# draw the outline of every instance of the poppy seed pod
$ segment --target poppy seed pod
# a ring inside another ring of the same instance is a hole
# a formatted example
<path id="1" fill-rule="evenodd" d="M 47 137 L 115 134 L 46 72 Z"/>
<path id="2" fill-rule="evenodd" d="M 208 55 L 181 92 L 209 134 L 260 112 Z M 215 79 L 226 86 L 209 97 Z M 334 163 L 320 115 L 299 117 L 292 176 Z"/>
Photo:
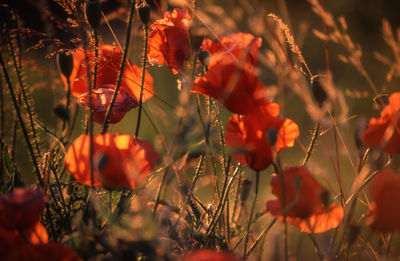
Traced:
<path id="1" fill-rule="evenodd" d="M 324 102 L 325 102 L 327 98 L 327 94 L 325 91 L 323 86 L 324 84 L 327 80 L 327 76 L 323 75 L 316 75 L 311 78 L 312 92 L 320 107 L 321 107 Z"/>
<path id="2" fill-rule="evenodd" d="M 203 66 L 207 66 L 208 67 L 210 63 L 210 53 L 207 51 L 201 51 L 198 56 L 199 59 Z"/>
<path id="3" fill-rule="evenodd" d="M 101 6 L 99 1 L 95 0 L 90 0 L 86 3 L 85 8 L 85 16 L 89 24 L 92 28 L 93 29 L 97 29 L 98 25 L 99 26 L 101 18 Z"/>
<path id="4" fill-rule="evenodd" d="M 67 78 L 69 78 L 72 72 L 73 68 L 73 56 L 65 53 L 59 53 L 57 56 L 57 65 L 61 73 Z"/>
<path id="5" fill-rule="evenodd" d="M 241 178 L 241 180 L 239 192 L 239 197 L 242 202 L 246 201 L 249 195 L 250 190 L 252 183 L 252 181 L 246 178 Z"/>
<path id="6" fill-rule="evenodd" d="M 380 110 L 384 110 L 382 109 L 389 104 L 389 98 L 387 94 L 380 94 L 376 96 L 373 99 L 375 103 L 379 106 Z"/>
<path id="7" fill-rule="evenodd" d="M 70 117 L 70 113 L 68 109 L 63 104 L 59 104 L 56 108 L 54 108 L 53 112 L 54 112 L 56 116 L 64 120 L 69 121 Z"/>
<path id="8" fill-rule="evenodd" d="M 326 207 L 328 207 L 330 204 L 331 196 L 329 191 L 325 189 L 326 190 L 324 190 L 320 193 L 320 197 L 321 201 L 324 205 Z"/>
<path id="9" fill-rule="evenodd" d="M 149 5 L 145 4 L 138 7 L 137 6 L 137 11 L 140 18 L 143 24 L 146 26 L 148 25 L 150 19 L 150 15 L 151 7 Z"/>
<path id="10" fill-rule="evenodd" d="M 275 145 L 278 138 L 278 131 L 275 129 L 271 129 L 267 131 L 267 137 L 269 142 L 271 146 L 274 146 Z"/>

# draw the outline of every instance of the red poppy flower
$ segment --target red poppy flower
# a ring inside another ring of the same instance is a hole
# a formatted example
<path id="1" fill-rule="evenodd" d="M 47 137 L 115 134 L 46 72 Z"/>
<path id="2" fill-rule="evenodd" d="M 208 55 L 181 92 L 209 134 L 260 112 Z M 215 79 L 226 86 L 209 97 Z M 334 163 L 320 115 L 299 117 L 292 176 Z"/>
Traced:
<path id="1" fill-rule="evenodd" d="M 293 147 L 295 139 L 299 136 L 299 130 L 297 124 L 289 119 L 283 119 L 279 117 L 279 105 L 275 103 L 271 103 L 259 108 L 258 112 L 240 117 L 236 115 L 231 117 L 226 126 L 226 145 L 236 150 L 232 153 L 232 157 L 242 164 L 259 171 L 268 167 L 272 163 L 274 151 L 270 143 L 268 136 L 268 131 L 277 131 L 275 146 L 275 150 L 278 152 L 286 148 Z"/>
<path id="2" fill-rule="evenodd" d="M 229 253 L 223 252 L 219 252 L 212 250 L 199 250 L 183 256 L 182 261 L 239 261 L 243 260 L 239 257 L 235 255 Z"/>
<path id="3" fill-rule="evenodd" d="M 191 52 L 190 49 L 188 31 L 192 21 L 192 19 L 187 9 L 180 9 L 176 8 L 171 12 L 165 12 L 163 18 L 157 21 L 150 26 L 151 31 L 149 35 L 148 48 L 147 56 L 150 63 L 154 65 L 160 65 L 164 64 L 167 65 L 172 73 L 176 74 L 182 70 L 183 64 L 186 59 L 189 58 Z"/>
<path id="4" fill-rule="evenodd" d="M 392 169 L 388 168 L 383 168 L 374 178 L 371 185 L 371 193 L 372 203 L 367 223 L 377 230 L 383 232 L 389 232 L 400 229 L 400 177 L 394 173 Z"/>
<path id="5" fill-rule="evenodd" d="M 100 45 L 99 48 L 98 67 L 96 84 L 96 88 L 104 88 L 115 89 L 115 84 L 116 84 L 122 57 L 122 51 L 117 47 L 110 45 Z M 72 95 L 77 97 L 88 92 L 86 55 L 88 57 L 90 70 L 93 71 L 94 65 L 94 56 L 93 52 L 78 48 L 73 54 L 73 69 L 70 78 Z M 140 89 L 142 69 L 134 65 L 128 61 L 124 68 L 120 89 L 124 91 L 132 98 L 138 101 L 140 96 Z M 146 72 L 145 77 L 143 100 L 144 101 L 152 97 L 154 92 L 153 87 L 153 79 L 150 74 Z M 67 88 L 67 82 L 65 76 L 61 74 L 61 78 Z"/>
<path id="6" fill-rule="evenodd" d="M 12 192 L 4 195 L 0 195 L 0 227 L 2 227 L 9 230 L 13 230 L 17 229 L 22 230 L 32 228 L 40 219 L 44 209 L 46 203 L 46 199 L 41 189 L 23 188 L 18 188 Z"/>
<path id="7" fill-rule="evenodd" d="M 11 261 L 25 261 L 23 260 L 30 261 L 55 260 L 66 261 L 75 261 L 82 260 L 75 251 L 63 245 L 53 242 L 49 242 L 51 243 L 34 245 L 25 244 L 21 245 L 17 248 L 13 248 L 8 250 L 9 254 L 5 258 L 4 260 Z"/>
<path id="8" fill-rule="evenodd" d="M 255 38 L 253 35 L 244 33 L 238 33 L 227 36 L 221 36 L 218 41 L 213 41 L 209 39 L 204 39 L 202 46 L 202 50 L 210 52 L 210 60 L 209 69 L 216 64 L 221 60 L 228 56 L 234 57 L 239 63 L 243 62 L 252 64 L 254 66 L 258 66 L 258 51 L 261 46 L 262 42 L 262 38 Z"/>
<path id="9" fill-rule="evenodd" d="M 94 186 L 100 186 L 109 189 L 117 189 L 125 187 L 135 188 L 137 183 L 143 180 L 151 171 L 158 159 L 158 154 L 149 142 L 137 140 L 133 136 L 121 134 L 114 134 L 107 133 L 103 135 L 99 134 L 93 136 L 93 161 L 95 166 L 94 171 Z M 69 148 L 64 159 L 65 165 L 68 171 L 82 184 L 90 186 L 91 184 L 89 151 L 90 145 L 90 135 L 80 135 Z"/>
<path id="10" fill-rule="evenodd" d="M 100 124 L 104 123 L 106 113 L 109 105 L 111 102 L 114 91 L 113 89 L 101 88 L 92 91 L 92 119 Z M 109 120 L 109 123 L 116 123 L 120 121 L 128 111 L 138 106 L 138 102 L 129 96 L 124 90 L 118 92 Z M 77 102 L 88 111 L 90 109 L 89 98 L 89 93 L 86 93 L 79 96 Z"/>
<path id="11" fill-rule="evenodd" d="M 334 205 L 325 206 L 321 200 L 322 194 L 325 190 L 310 173 L 306 167 L 289 167 L 283 171 L 285 187 L 285 207 L 290 207 L 286 213 L 287 221 L 299 228 L 304 232 L 309 233 L 321 233 L 337 227 L 343 218 L 344 213 L 342 207 Z M 274 174 L 271 179 L 272 192 L 279 199 L 266 201 L 266 211 L 282 219 L 281 211 L 283 210 L 282 205 L 283 195 L 281 179 L 277 174 Z"/>
<path id="12" fill-rule="evenodd" d="M 386 153 L 393 154 L 400 154 L 400 91 L 391 95 L 389 99 L 389 104 L 383 108 L 380 119 L 374 118 L 371 119 L 366 130 L 363 135 L 363 141 L 366 146 L 371 148 L 372 147 L 381 146 Z"/>

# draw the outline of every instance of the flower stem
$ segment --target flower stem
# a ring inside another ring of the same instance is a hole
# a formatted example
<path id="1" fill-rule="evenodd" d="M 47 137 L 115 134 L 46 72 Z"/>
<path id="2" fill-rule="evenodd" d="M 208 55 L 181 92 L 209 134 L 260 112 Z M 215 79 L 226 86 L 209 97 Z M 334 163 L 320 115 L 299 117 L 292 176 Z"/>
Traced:
<path id="1" fill-rule="evenodd" d="M 319 121 L 318 121 L 315 127 L 311 141 L 309 147 L 308 147 L 306 155 L 303 161 L 302 165 L 305 165 L 308 161 L 310 158 L 314 148 L 319 135 L 320 123 Z"/>
<path id="2" fill-rule="evenodd" d="M 244 245 L 243 258 L 245 258 L 246 257 L 248 241 L 249 240 L 250 230 L 254 213 L 255 208 L 258 197 L 259 185 L 260 174 L 259 171 L 256 171 L 256 176 L 255 191 L 255 195 L 252 206 L 251 210 L 247 227 L 247 230 Z"/>
<path id="3" fill-rule="evenodd" d="M 141 85 L 139 101 L 138 115 L 136 129 L 135 133 L 135 137 L 136 137 L 140 134 L 139 133 L 141 118 L 142 107 L 143 99 L 143 95 L 145 79 L 146 66 L 147 62 L 147 58 L 148 40 L 148 27 L 147 25 L 143 25 L 144 33 L 145 34 L 144 38 L 144 42 L 143 61 L 142 70 Z"/>
<path id="4" fill-rule="evenodd" d="M 126 34 L 126 39 L 122 57 L 118 76 L 113 96 L 106 113 L 104 122 L 102 128 L 102 134 L 106 133 L 108 129 L 109 123 L 108 121 L 112 111 L 112 109 L 116 100 L 117 96 L 121 83 L 124 70 L 130 43 L 131 29 L 133 17 L 133 15 L 135 8 L 135 0 L 131 0 L 130 3 L 130 11 L 128 20 L 128 24 Z"/>

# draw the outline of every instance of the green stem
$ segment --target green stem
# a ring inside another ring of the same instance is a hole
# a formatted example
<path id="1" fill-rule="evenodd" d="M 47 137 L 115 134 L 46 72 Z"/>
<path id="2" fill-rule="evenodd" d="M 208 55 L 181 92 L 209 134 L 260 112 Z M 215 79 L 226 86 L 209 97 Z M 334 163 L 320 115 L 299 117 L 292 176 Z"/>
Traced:
<path id="1" fill-rule="evenodd" d="M 259 182 L 260 174 L 258 170 L 256 173 L 255 196 L 253 202 L 249 218 L 246 235 L 244 245 L 243 258 L 245 258 L 246 257 L 248 240 L 249 240 L 250 230 L 254 213 L 255 208 L 258 197 L 259 186 Z"/>
<path id="2" fill-rule="evenodd" d="M 144 41 L 143 61 L 142 70 L 141 85 L 139 101 L 138 116 L 135 134 L 135 137 L 138 137 L 139 133 L 141 118 L 142 107 L 143 99 L 143 95 L 145 79 L 146 66 L 147 62 L 147 58 L 148 40 L 148 27 L 147 25 L 143 25 L 144 33 L 145 34 Z"/>
<path id="3" fill-rule="evenodd" d="M 122 57 L 118 76 L 113 96 L 106 113 L 105 118 L 102 129 L 102 134 L 105 134 L 107 132 L 109 124 L 109 118 L 111 114 L 112 110 L 113 107 L 117 97 L 118 93 L 122 80 L 124 70 L 127 58 L 127 56 L 130 44 L 131 29 L 134 11 L 135 9 L 135 0 L 131 0 L 130 3 L 130 11 L 128 20 L 128 24 L 126 34 L 126 39 Z"/>
<path id="4" fill-rule="evenodd" d="M 93 86 L 90 82 L 91 77 L 89 69 L 88 71 L 89 77 L 88 76 L 89 84 L 89 114 L 88 125 L 90 140 L 89 152 L 90 158 L 90 168 L 91 186 L 93 189 L 94 185 L 94 164 L 93 160 L 94 148 L 94 143 L 93 122 L 93 112 L 92 108 L 93 104 L 92 99 L 93 99 L 92 94 L 92 90 L 96 89 L 97 76 L 98 60 L 98 36 L 97 29 L 93 29 L 93 33 L 95 44 L 95 54 L 94 63 L 93 82 Z M 87 68 L 90 68 L 89 62 L 87 60 Z"/>
<path id="5" fill-rule="evenodd" d="M 36 174 L 38 180 L 41 187 L 44 188 L 44 182 L 42 178 L 38 163 L 35 156 L 33 148 L 31 142 L 29 138 L 28 132 L 22 117 L 21 113 L 11 82 L 2 56 L 0 52 L 0 63 L 3 69 L 3 73 L 5 77 L 11 97 L 13 102 L 14 108 L 17 114 L 18 120 L 19 123 L 23 133 L 23 135 L 27 144 L 28 150 L 32 160 Z M 50 210 L 48 206 L 48 204 L 46 204 L 46 214 L 47 220 L 50 225 L 51 231 L 53 236 L 55 230 L 52 221 Z"/>
<path id="6" fill-rule="evenodd" d="M 305 165 L 308 161 L 310 158 L 314 148 L 319 135 L 320 123 L 319 121 L 318 121 L 315 127 L 311 141 L 309 147 L 308 147 L 306 155 L 303 161 L 302 165 Z"/>

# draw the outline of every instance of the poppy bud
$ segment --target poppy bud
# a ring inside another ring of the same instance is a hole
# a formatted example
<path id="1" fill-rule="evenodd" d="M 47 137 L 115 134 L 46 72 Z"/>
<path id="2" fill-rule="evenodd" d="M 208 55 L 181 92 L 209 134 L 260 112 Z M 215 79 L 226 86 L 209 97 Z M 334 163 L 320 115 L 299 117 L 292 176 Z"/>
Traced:
<path id="1" fill-rule="evenodd" d="M 92 29 L 97 29 L 98 25 L 99 26 L 101 18 L 101 6 L 99 1 L 95 0 L 88 0 L 90 1 L 86 3 L 85 10 L 85 15 L 88 22 Z"/>
<path id="2" fill-rule="evenodd" d="M 327 80 L 327 76 L 323 75 L 316 75 L 311 78 L 312 92 L 320 107 L 321 107 L 324 102 L 325 102 L 327 98 L 327 94 L 325 91 L 323 86 L 324 84 Z"/>
<path id="3" fill-rule="evenodd" d="M 203 66 L 207 66 L 207 68 L 210 63 L 210 53 L 207 51 L 201 51 L 198 56 L 200 61 L 203 65 Z"/>
<path id="4" fill-rule="evenodd" d="M 138 14 L 143 24 L 146 26 L 148 25 L 150 18 L 150 14 L 151 8 L 148 4 L 144 4 L 138 7 L 137 8 Z"/>
<path id="5" fill-rule="evenodd" d="M 250 190 L 252 183 L 252 181 L 246 178 L 241 178 L 241 182 L 239 190 L 239 197 L 242 202 L 245 202 L 247 199 L 249 195 Z"/>
<path id="6" fill-rule="evenodd" d="M 199 50 L 202 44 L 204 38 L 207 34 L 207 28 L 202 25 L 199 23 L 194 23 L 189 29 L 189 33 L 191 46 L 193 51 L 195 51 Z"/>
<path id="7" fill-rule="evenodd" d="M 327 207 L 329 206 L 330 202 L 330 192 L 327 190 L 323 190 L 320 194 L 320 199 L 324 206 Z"/>
<path id="8" fill-rule="evenodd" d="M 381 110 L 383 110 L 383 108 L 389 104 L 389 98 L 387 94 L 381 94 L 377 95 L 377 96 L 373 98 L 374 102 L 378 105 Z"/>
<path id="9" fill-rule="evenodd" d="M 277 140 L 278 136 L 278 131 L 275 129 L 271 129 L 267 131 L 267 137 L 269 142 L 271 146 L 274 146 Z"/>
<path id="10" fill-rule="evenodd" d="M 57 56 L 57 65 L 61 73 L 67 78 L 69 78 L 72 72 L 73 66 L 73 56 L 68 54 L 63 53 L 59 53 Z"/>
<path id="11" fill-rule="evenodd" d="M 70 113 L 68 109 L 63 104 L 59 104 L 53 111 L 54 111 L 55 115 L 64 120 L 69 121 L 70 117 Z"/>

